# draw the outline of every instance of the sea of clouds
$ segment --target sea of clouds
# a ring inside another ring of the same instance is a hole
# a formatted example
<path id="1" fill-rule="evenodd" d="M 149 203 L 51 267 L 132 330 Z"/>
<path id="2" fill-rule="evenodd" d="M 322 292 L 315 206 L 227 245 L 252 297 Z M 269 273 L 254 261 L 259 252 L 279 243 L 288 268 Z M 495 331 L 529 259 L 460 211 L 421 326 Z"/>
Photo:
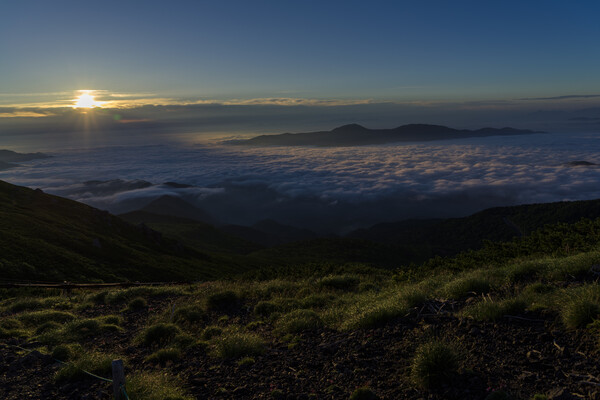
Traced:
<path id="1" fill-rule="evenodd" d="M 54 152 L 52 158 L 26 162 L 20 167 L 0 172 L 0 179 L 73 199 L 116 213 L 132 211 L 165 194 L 180 197 L 198 206 L 223 223 L 250 224 L 268 218 L 322 232 L 344 232 L 382 222 L 402 219 L 463 216 L 490 207 L 517 204 L 600 198 L 600 166 L 567 166 L 567 162 L 582 160 L 600 164 L 600 134 L 564 134 L 555 133 L 376 146 L 328 148 L 306 147 L 252 147 L 212 144 L 116 146 Z"/>

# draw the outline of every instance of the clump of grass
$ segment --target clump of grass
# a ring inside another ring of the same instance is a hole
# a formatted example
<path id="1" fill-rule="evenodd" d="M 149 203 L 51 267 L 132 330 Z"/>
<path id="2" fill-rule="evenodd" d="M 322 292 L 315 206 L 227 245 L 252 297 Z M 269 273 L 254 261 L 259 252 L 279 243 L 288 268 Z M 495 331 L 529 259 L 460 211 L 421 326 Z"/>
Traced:
<path id="1" fill-rule="evenodd" d="M 175 337 L 181 333 L 180 329 L 177 325 L 169 323 L 158 323 L 146 328 L 137 338 L 137 341 L 146 346 L 158 346 L 165 345 L 171 342 Z"/>
<path id="2" fill-rule="evenodd" d="M 92 336 L 97 335 L 101 329 L 101 325 L 99 321 L 95 319 L 81 319 L 83 320 L 78 320 L 67 323 L 64 327 L 64 332 L 71 338 L 75 340 L 81 339 Z"/>
<path id="3" fill-rule="evenodd" d="M 411 365 L 411 378 L 416 385 L 423 388 L 431 388 L 448 381 L 456 372 L 459 366 L 459 357 L 457 352 L 454 347 L 440 340 L 435 340 L 418 347 Z"/>
<path id="4" fill-rule="evenodd" d="M 142 372 L 128 377 L 126 387 L 127 392 L 131 399 L 158 400 L 192 400 L 192 397 L 187 395 L 183 389 L 182 383 L 175 377 L 165 372 Z"/>
<path id="5" fill-rule="evenodd" d="M 400 297 L 400 301 L 403 302 L 406 307 L 411 308 L 418 306 L 424 303 L 427 299 L 427 295 L 424 290 L 417 287 L 412 286 L 404 289 L 401 293 Z"/>
<path id="6" fill-rule="evenodd" d="M 84 353 L 73 362 L 62 367 L 55 375 L 55 381 L 59 383 L 67 381 L 76 381 L 90 378 L 90 376 L 84 373 L 82 370 L 88 371 L 94 374 L 108 378 L 111 374 L 112 368 L 112 361 L 120 356 L 95 352 Z"/>
<path id="7" fill-rule="evenodd" d="M 181 306 L 176 308 L 173 314 L 173 318 L 174 322 L 182 324 L 191 325 L 196 324 L 203 321 L 205 314 L 204 310 L 197 305 L 187 305 L 185 306 Z"/>
<path id="8" fill-rule="evenodd" d="M 46 332 L 55 331 L 62 328 L 62 325 L 56 322 L 52 321 L 49 321 L 44 323 L 37 327 L 35 331 L 35 335 L 40 335 L 46 333 Z"/>
<path id="9" fill-rule="evenodd" d="M 146 309 L 148 307 L 148 303 L 147 302 L 144 298 L 140 297 L 135 297 L 135 298 L 129 301 L 127 307 L 127 311 L 138 311 Z"/>
<path id="10" fill-rule="evenodd" d="M 15 302 L 10 306 L 9 310 L 14 313 L 18 313 L 23 311 L 27 311 L 36 310 L 43 308 L 43 304 L 41 300 L 37 299 L 23 299 Z"/>
<path id="11" fill-rule="evenodd" d="M 18 320 L 13 318 L 8 318 L 0 321 L 0 338 L 4 339 L 5 338 L 24 338 L 29 336 L 29 333 L 23 328 L 23 324 Z"/>
<path id="12" fill-rule="evenodd" d="M 186 333 L 182 333 L 175 336 L 175 337 L 172 342 L 172 345 L 182 350 L 188 349 L 189 348 L 197 344 L 197 340 L 192 336 Z"/>
<path id="13" fill-rule="evenodd" d="M 145 359 L 148 362 L 163 365 L 167 364 L 168 362 L 172 362 L 178 360 L 182 354 L 180 350 L 176 348 L 170 348 L 166 349 L 161 349 L 155 352 L 149 356 Z"/>
<path id="14" fill-rule="evenodd" d="M 252 333 L 236 332 L 227 332 L 220 336 L 215 341 L 215 355 L 221 358 L 238 358 L 246 356 L 257 356 L 263 354 L 265 350 L 265 342 L 260 336 Z"/>
<path id="15" fill-rule="evenodd" d="M 336 297 L 332 294 L 322 293 L 314 293 L 307 296 L 300 300 L 300 307 L 307 309 L 310 308 L 322 309 L 326 307 L 334 301 Z"/>
<path id="16" fill-rule="evenodd" d="M 560 313 L 563 323 L 567 329 L 576 329 L 585 327 L 600 315 L 600 296 L 596 285 L 591 285 L 580 289 L 580 290 L 574 293 L 569 296 L 567 294 L 565 299 L 560 306 Z"/>
<path id="17" fill-rule="evenodd" d="M 235 309 L 240 305 L 241 299 L 238 294 L 230 290 L 214 293 L 207 297 L 206 302 L 207 309 L 211 311 L 224 312 L 231 311 Z"/>
<path id="18" fill-rule="evenodd" d="M 275 295 L 282 296 L 288 296 L 296 294 L 298 290 L 298 284 L 287 280 L 274 280 L 265 282 L 258 287 L 256 291 L 259 296 L 263 298 L 270 298 Z"/>
<path id="19" fill-rule="evenodd" d="M 465 297 L 470 294 L 482 294 L 487 293 L 491 290 L 491 285 L 489 280 L 483 278 L 471 276 L 457 279 L 452 281 L 445 285 L 442 289 L 443 294 L 448 297 L 454 299 L 460 299 Z"/>
<path id="20" fill-rule="evenodd" d="M 78 344 L 71 343 L 73 344 L 63 344 L 56 346 L 53 350 L 51 355 L 55 359 L 62 361 L 70 361 L 76 359 L 84 353 L 83 348 Z"/>
<path id="21" fill-rule="evenodd" d="M 18 319 L 27 325 L 38 326 L 42 324 L 47 322 L 52 321 L 59 323 L 65 323 L 76 319 L 75 315 L 67 312 L 62 311 L 46 310 L 41 311 L 35 311 L 23 313 L 18 315 Z"/>
<path id="22" fill-rule="evenodd" d="M 214 337 L 219 336 L 223 334 L 223 328 L 216 326 L 208 326 L 203 330 L 202 335 L 202 339 L 206 340 L 210 340 Z"/>
<path id="23" fill-rule="evenodd" d="M 123 324 L 123 318 L 117 315 L 107 315 L 96 318 L 103 324 L 115 325 L 119 326 Z"/>
<path id="24" fill-rule="evenodd" d="M 245 366 L 249 366 L 254 364 L 255 363 L 255 359 L 251 357 L 244 357 L 239 361 L 237 362 L 238 366 L 242 366 L 241 367 Z"/>
<path id="25" fill-rule="evenodd" d="M 318 286 L 322 288 L 332 289 L 344 291 L 355 291 L 357 288 L 360 281 L 359 277 L 353 275 L 345 274 L 343 275 L 331 275 L 321 278 L 317 283 Z"/>
<path id="26" fill-rule="evenodd" d="M 527 302 L 521 297 L 514 298 L 506 299 L 500 301 L 490 300 L 487 299 L 465 309 L 463 314 L 470 316 L 479 321 L 494 321 L 506 315 L 518 314 L 523 312 L 527 306 Z"/>
<path id="27" fill-rule="evenodd" d="M 512 400 L 513 398 L 509 393 L 503 390 L 498 390 L 492 392 L 485 397 L 485 400 Z"/>
<path id="28" fill-rule="evenodd" d="M 542 394 L 535 394 L 532 398 L 531 400 L 546 400 L 549 398 L 546 395 Z"/>
<path id="29" fill-rule="evenodd" d="M 508 282 L 513 284 L 522 282 L 531 281 L 538 277 L 538 275 L 542 269 L 546 266 L 537 262 L 524 262 L 522 263 L 514 264 L 508 267 L 506 271 L 506 278 Z"/>
<path id="30" fill-rule="evenodd" d="M 106 301 L 107 296 L 109 293 L 109 291 L 105 290 L 92 295 L 90 299 L 96 304 L 104 304 Z"/>
<path id="31" fill-rule="evenodd" d="M 254 309 L 254 313 L 259 316 L 267 318 L 268 317 L 272 314 L 278 310 L 278 308 L 276 304 L 270 301 L 260 301 L 255 305 Z"/>
<path id="32" fill-rule="evenodd" d="M 408 307 L 402 302 L 400 298 L 394 297 L 386 299 L 372 302 L 365 305 L 359 304 L 350 309 L 345 320 L 342 324 L 342 329 L 368 329 L 381 326 L 396 318 L 406 315 L 408 311 Z"/>
<path id="33" fill-rule="evenodd" d="M 379 398 L 370 388 L 366 387 L 362 387 L 357 389 L 351 395 L 349 400 L 378 400 Z"/>
<path id="34" fill-rule="evenodd" d="M 284 333 L 299 333 L 303 331 L 317 329 L 323 326 L 323 322 L 315 311 L 304 309 L 300 309 L 284 315 L 276 322 L 275 329 L 277 332 Z"/>
<path id="35" fill-rule="evenodd" d="M 543 294 L 547 294 L 555 291 L 557 287 L 540 282 L 536 282 L 531 284 L 524 288 L 524 293 Z"/>

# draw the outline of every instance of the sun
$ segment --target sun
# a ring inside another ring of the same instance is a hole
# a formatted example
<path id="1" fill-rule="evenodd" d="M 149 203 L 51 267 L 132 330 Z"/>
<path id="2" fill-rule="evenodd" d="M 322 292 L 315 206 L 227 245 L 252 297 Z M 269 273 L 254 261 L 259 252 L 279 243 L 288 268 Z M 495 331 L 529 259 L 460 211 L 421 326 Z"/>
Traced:
<path id="1" fill-rule="evenodd" d="M 74 108 L 88 108 L 88 109 L 101 106 L 101 102 L 96 101 L 91 93 L 93 92 L 89 90 L 80 90 L 81 93 L 75 101 Z"/>

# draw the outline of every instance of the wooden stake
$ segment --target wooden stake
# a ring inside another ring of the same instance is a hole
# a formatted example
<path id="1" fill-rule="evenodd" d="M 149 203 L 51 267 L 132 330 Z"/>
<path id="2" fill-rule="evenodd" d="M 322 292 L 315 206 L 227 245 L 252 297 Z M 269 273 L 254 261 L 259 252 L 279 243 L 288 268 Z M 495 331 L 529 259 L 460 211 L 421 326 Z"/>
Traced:
<path id="1" fill-rule="evenodd" d="M 115 400 L 120 400 L 124 399 L 121 389 L 121 385 L 125 386 L 125 381 L 124 368 L 122 360 L 112 360 L 112 367 L 113 391 Z"/>

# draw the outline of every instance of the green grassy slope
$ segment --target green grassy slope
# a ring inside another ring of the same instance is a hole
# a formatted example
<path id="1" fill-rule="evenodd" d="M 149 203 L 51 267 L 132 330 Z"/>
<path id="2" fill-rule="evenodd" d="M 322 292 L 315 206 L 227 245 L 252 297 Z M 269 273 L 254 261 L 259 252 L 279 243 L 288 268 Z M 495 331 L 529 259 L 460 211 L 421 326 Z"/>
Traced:
<path id="1" fill-rule="evenodd" d="M 76 202 L 0 181 L 0 276 L 4 279 L 19 279 L 57 281 L 63 280 L 76 281 L 102 280 L 106 281 L 125 280 L 173 280 L 214 278 L 240 270 L 235 264 L 225 262 L 216 256 L 187 248 L 176 241 L 164 238 L 161 234 L 151 230 L 133 226 L 110 214 Z"/>

